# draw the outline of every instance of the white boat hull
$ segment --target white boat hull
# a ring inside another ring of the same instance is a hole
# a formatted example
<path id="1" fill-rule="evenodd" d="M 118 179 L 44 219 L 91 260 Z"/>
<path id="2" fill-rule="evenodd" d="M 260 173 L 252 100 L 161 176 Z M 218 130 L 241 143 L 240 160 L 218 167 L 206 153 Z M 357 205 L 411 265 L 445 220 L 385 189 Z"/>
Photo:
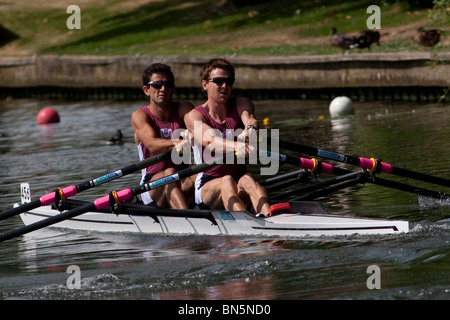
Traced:
<path id="1" fill-rule="evenodd" d="M 328 214 L 318 202 L 310 201 L 299 201 L 291 203 L 292 213 L 281 213 L 268 218 L 257 218 L 253 215 L 246 212 L 240 212 L 200 210 L 182 210 L 158 209 L 136 204 L 122 204 L 115 213 L 101 212 L 88 212 L 50 226 L 78 230 L 106 232 L 121 232 L 155 234 L 175 234 L 220 235 L 246 235 L 283 237 L 330 236 L 337 236 L 357 234 L 369 235 L 374 234 L 393 234 L 408 233 L 410 224 L 406 221 L 395 221 L 337 216 Z M 42 220 L 52 217 L 77 206 L 85 204 L 85 202 L 68 199 L 58 210 L 50 206 L 39 207 L 24 213 L 20 215 L 23 222 L 27 226 Z M 24 183 L 21 187 L 21 203 L 31 202 L 31 192 L 28 184 Z"/>
<path id="2" fill-rule="evenodd" d="M 312 214 L 290 213 L 276 215 L 265 219 L 255 217 L 245 212 L 211 211 L 212 219 L 160 216 L 152 209 L 157 218 L 139 215 L 132 215 L 95 212 L 89 212 L 74 218 L 52 225 L 55 227 L 80 230 L 104 232 L 123 232 L 157 234 L 175 234 L 220 235 L 245 235 L 287 237 L 326 236 L 337 236 L 357 234 L 369 235 L 374 234 L 397 234 L 409 232 L 409 225 L 407 221 L 396 221 L 336 216 L 328 214 Z M 28 225 L 61 213 L 48 206 L 38 208 L 22 214 L 21 217 L 24 224 Z"/>

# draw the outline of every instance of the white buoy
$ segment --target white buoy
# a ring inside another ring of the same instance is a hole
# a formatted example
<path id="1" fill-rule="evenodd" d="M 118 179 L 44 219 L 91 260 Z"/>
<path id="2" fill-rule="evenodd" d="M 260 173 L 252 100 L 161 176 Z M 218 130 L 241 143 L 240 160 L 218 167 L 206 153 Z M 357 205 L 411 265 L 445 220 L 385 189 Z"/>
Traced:
<path id="1" fill-rule="evenodd" d="M 354 113 L 354 109 L 352 101 L 348 97 L 344 96 L 339 96 L 332 100 L 329 107 L 330 116 L 335 117 L 349 115 Z"/>

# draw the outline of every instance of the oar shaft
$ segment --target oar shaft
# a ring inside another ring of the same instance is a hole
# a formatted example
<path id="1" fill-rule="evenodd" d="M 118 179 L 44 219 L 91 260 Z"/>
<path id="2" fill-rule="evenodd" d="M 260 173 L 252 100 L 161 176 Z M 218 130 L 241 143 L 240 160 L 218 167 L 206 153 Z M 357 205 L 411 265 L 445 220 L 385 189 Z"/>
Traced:
<path id="1" fill-rule="evenodd" d="M 28 203 L 22 204 L 17 207 L 3 211 L 0 215 L 0 221 L 4 220 L 8 218 L 42 206 L 46 206 L 55 203 L 57 198 L 66 199 L 75 195 L 80 192 L 94 187 L 99 185 L 116 179 L 147 167 L 170 158 L 172 150 L 165 153 L 159 154 L 149 158 L 124 167 L 120 169 L 102 176 L 82 183 L 75 186 L 70 186 L 54 191 L 42 196 L 37 200 Z"/>
<path id="2" fill-rule="evenodd" d="M 427 189 L 421 188 L 398 182 L 377 177 L 374 179 L 366 176 L 365 181 L 374 184 L 402 191 L 433 198 L 439 200 L 450 200 L 450 195 L 445 193 L 435 191 Z"/>
<path id="3" fill-rule="evenodd" d="M 289 179 L 299 179 L 303 177 L 305 173 L 305 169 L 298 169 L 298 170 L 291 172 L 287 172 L 287 173 L 271 177 L 259 181 L 260 185 L 264 186 L 272 184 L 283 181 L 283 182 Z"/>
<path id="4" fill-rule="evenodd" d="M 126 175 L 130 174 L 147 167 L 154 164 L 165 160 L 170 158 L 172 151 L 167 151 L 169 152 L 162 153 L 143 160 L 127 166 L 115 171 L 103 176 L 87 181 L 76 186 L 77 191 L 80 192 L 89 189 L 93 187 L 113 180 Z"/>
<path id="5" fill-rule="evenodd" d="M 130 200 L 135 196 L 148 191 L 161 187 L 170 183 L 178 181 L 206 170 L 218 164 L 217 158 L 211 162 L 204 163 L 183 169 L 171 175 L 163 177 L 163 178 L 146 183 L 134 188 L 126 189 L 119 191 L 113 193 L 113 197 L 114 201 L 118 204 L 125 201 Z M 95 209 L 100 210 L 106 208 L 110 206 L 111 200 L 111 195 L 107 195 L 94 200 Z"/>
<path id="6" fill-rule="evenodd" d="M 393 167 L 392 175 L 393 174 L 398 175 L 403 177 L 407 177 L 422 181 L 439 185 L 447 187 L 450 187 L 450 180 L 444 178 L 428 175 L 418 172 L 411 171 L 409 170 L 396 167 Z"/>
<path id="7" fill-rule="evenodd" d="M 79 207 L 59 214 L 43 220 L 41 220 L 32 224 L 20 227 L 20 228 L 4 233 L 0 235 L 0 242 L 2 242 L 25 234 L 63 221 L 77 216 L 89 211 L 95 210 L 95 206 L 94 203 L 89 203 Z"/>
<path id="8" fill-rule="evenodd" d="M 35 200 L 21 205 L 5 211 L 0 214 L 0 221 L 20 214 L 27 211 L 32 210 L 42 205 L 40 199 Z"/>
<path id="9" fill-rule="evenodd" d="M 306 201 L 313 200 L 319 197 L 323 197 L 330 194 L 353 186 L 362 182 L 360 177 L 356 178 L 340 182 L 340 183 L 330 185 L 323 188 L 322 189 L 313 191 L 294 198 L 291 200 L 298 201 Z"/>
<path id="10" fill-rule="evenodd" d="M 282 148 L 324 158 L 358 166 L 371 172 L 379 172 L 388 174 L 392 174 L 404 177 L 431 183 L 447 187 L 450 187 L 450 180 L 443 178 L 429 175 L 409 170 L 396 167 L 388 163 L 382 162 L 372 158 L 371 159 L 360 157 L 351 156 L 317 148 L 282 140 L 279 141 L 280 148 Z"/>
<path id="11" fill-rule="evenodd" d="M 299 166 L 301 168 L 309 170 L 312 172 L 334 174 L 340 176 L 353 173 L 352 171 L 336 167 L 330 164 L 322 162 L 312 159 L 298 158 L 282 154 L 272 153 L 268 151 L 260 151 L 260 156 L 272 157 L 276 157 L 280 160 L 290 164 Z M 364 175 L 364 181 L 403 191 L 413 193 L 438 199 L 450 199 L 450 195 L 443 193 L 417 187 L 377 177 L 375 179 L 371 176 Z M 332 179 L 328 180 L 332 182 Z"/>
<path id="12" fill-rule="evenodd" d="M 37 222 L 5 233 L 0 235 L 0 242 L 5 241 L 18 236 L 67 220 L 90 211 L 96 211 L 106 208 L 112 204 L 111 194 L 97 199 L 93 202 L 82 206 L 59 214 Z M 227 156 L 216 158 L 210 161 L 181 170 L 176 173 L 148 183 L 132 189 L 126 189 L 116 192 L 112 192 L 113 200 L 117 203 L 132 199 L 131 198 L 135 195 L 148 191 L 185 178 L 206 170 L 224 162 Z"/>
<path id="13" fill-rule="evenodd" d="M 360 181 L 363 174 L 363 172 L 359 171 L 354 172 L 350 171 L 348 173 L 341 175 L 322 181 L 309 185 L 305 186 L 292 190 L 286 192 L 281 194 L 271 196 L 271 200 L 283 198 L 300 193 L 313 191 L 322 188 L 342 182 L 347 180 L 354 179 Z"/>

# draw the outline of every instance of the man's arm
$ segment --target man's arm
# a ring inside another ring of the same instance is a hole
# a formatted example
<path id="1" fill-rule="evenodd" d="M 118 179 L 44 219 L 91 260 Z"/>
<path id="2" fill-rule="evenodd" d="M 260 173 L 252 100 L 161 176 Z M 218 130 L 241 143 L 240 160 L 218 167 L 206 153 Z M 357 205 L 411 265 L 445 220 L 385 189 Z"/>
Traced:
<path id="1" fill-rule="evenodd" d="M 244 125 L 244 129 L 245 131 L 248 127 L 249 126 L 253 126 L 258 129 L 258 123 L 254 116 L 254 112 L 255 108 L 254 105 L 250 99 L 243 97 L 238 97 L 240 98 L 236 98 L 236 106 L 238 113 L 239 114 Z"/>
<path id="2" fill-rule="evenodd" d="M 182 140 L 170 140 L 157 137 L 155 132 L 147 120 L 147 116 L 143 110 L 137 110 L 132 113 L 131 120 L 133 130 L 135 134 L 135 141 L 138 146 L 141 143 L 147 147 L 153 154 L 158 154 L 172 150 Z"/>
<path id="3" fill-rule="evenodd" d="M 206 148 L 217 151 L 222 149 L 222 153 L 224 153 L 233 151 L 237 151 L 239 153 L 245 153 L 245 143 L 241 142 L 232 141 L 225 139 L 220 135 L 216 134 L 214 129 L 205 123 L 205 120 L 203 116 L 198 110 L 193 110 L 185 115 L 185 123 L 188 129 L 193 135 L 195 140 L 200 142 Z"/>

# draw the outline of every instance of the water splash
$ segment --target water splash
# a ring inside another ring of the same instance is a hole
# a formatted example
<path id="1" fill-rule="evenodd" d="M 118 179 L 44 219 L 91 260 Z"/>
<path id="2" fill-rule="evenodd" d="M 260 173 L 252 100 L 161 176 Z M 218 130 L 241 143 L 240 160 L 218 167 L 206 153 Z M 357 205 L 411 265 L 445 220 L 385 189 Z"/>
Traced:
<path id="1" fill-rule="evenodd" d="M 418 200 L 420 208 L 429 208 L 446 206 L 450 206 L 450 199 L 447 195 L 442 194 L 441 198 L 437 199 L 437 198 L 423 196 L 421 195 L 418 196 Z"/>

